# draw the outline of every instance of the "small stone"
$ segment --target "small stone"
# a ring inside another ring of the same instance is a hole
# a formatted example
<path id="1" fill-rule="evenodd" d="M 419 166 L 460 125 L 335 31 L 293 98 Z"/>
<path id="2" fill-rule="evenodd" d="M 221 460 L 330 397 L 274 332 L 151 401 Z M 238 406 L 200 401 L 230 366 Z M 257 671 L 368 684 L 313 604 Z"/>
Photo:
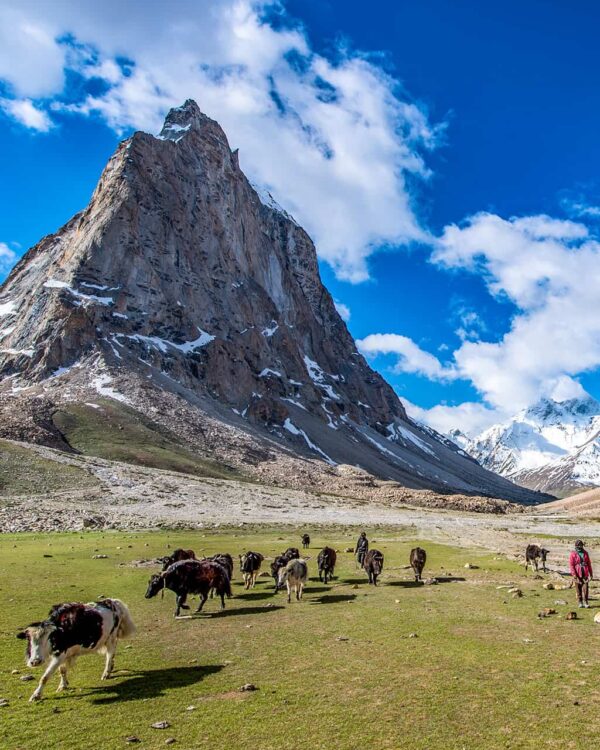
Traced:
<path id="1" fill-rule="evenodd" d="M 176 738 L 172 737 L 170 737 L 166 739 L 165 742 L 166 745 L 170 745 L 176 743 Z"/>
<path id="2" fill-rule="evenodd" d="M 438 580 L 435 578 L 429 578 L 424 581 L 425 586 L 426 585 L 436 585 L 438 584 Z"/>
<path id="3" fill-rule="evenodd" d="M 348 548 L 346 548 L 345 551 L 347 553 L 353 553 L 354 551 L 354 549 L 350 547 Z"/>
<path id="4" fill-rule="evenodd" d="M 515 599 L 520 598 L 524 595 L 523 594 L 520 590 L 517 590 L 516 592 L 512 594 L 512 598 Z"/>
<path id="5" fill-rule="evenodd" d="M 351 587 L 354 589 L 358 589 L 359 587 L 359 585 L 357 584 L 355 584 Z"/>
<path id="6" fill-rule="evenodd" d="M 11 672 L 12 675 L 16 675 L 20 673 L 20 670 L 16 669 L 13 669 Z"/>
<path id="7" fill-rule="evenodd" d="M 108 555 L 104 554 L 97 554 L 92 556 L 92 559 L 107 559 L 108 557 Z"/>
<path id="8" fill-rule="evenodd" d="M 565 617 L 566 620 L 576 620 L 577 618 L 577 613 L 574 611 L 570 611 L 572 612 L 568 612 Z"/>
<path id="9" fill-rule="evenodd" d="M 565 600 L 559 599 L 554 601 L 555 605 L 559 606 L 563 606 L 567 605 L 567 601 Z"/>
<path id="10" fill-rule="evenodd" d="M 594 622 L 598 624 L 600 624 L 600 612 L 594 616 Z"/>
<path id="11" fill-rule="evenodd" d="M 416 633 L 411 633 L 407 636 L 410 638 L 418 638 L 418 634 Z"/>
<path id="12" fill-rule="evenodd" d="M 338 641 L 349 641 L 349 638 L 346 636 L 337 636 L 336 639 Z"/>
<path id="13" fill-rule="evenodd" d="M 550 582 L 543 584 L 543 588 L 546 590 L 553 590 L 555 589 L 555 585 L 551 582 Z"/>
<path id="14" fill-rule="evenodd" d="M 544 617 L 550 616 L 556 614 L 556 610 L 553 608 L 544 608 L 542 611 Z"/>
<path id="15" fill-rule="evenodd" d="M 34 675 L 29 674 L 25 674 L 26 675 L 22 675 L 20 678 L 21 681 L 26 682 L 31 681 L 35 679 Z"/>
<path id="16" fill-rule="evenodd" d="M 167 721 L 160 721 L 152 724 L 151 723 L 151 728 L 157 729 L 159 730 L 163 730 L 170 727 L 170 723 Z"/>
<path id="17" fill-rule="evenodd" d="M 192 711 L 196 710 L 196 706 L 194 705 L 189 705 L 186 709 L 186 711 Z"/>
<path id="18" fill-rule="evenodd" d="M 525 638 L 524 637 L 523 642 L 527 644 L 533 643 L 533 640 L 532 640 L 528 638 Z"/>
<path id="19" fill-rule="evenodd" d="M 4 707 L 9 705 L 8 699 L 0 698 L 0 707 Z"/>
<path id="20" fill-rule="evenodd" d="M 239 688 L 240 693 L 241 692 L 250 692 L 255 691 L 258 689 L 255 685 L 251 683 L 248 683 L 243 685 Z"/>
<path id="21" fill-rule="evenodd" d="M 133 744 L 141 742 L 140 738 L 134 735 L 126 737 L 125 742 L 131 744 Z"/>
<path id="22" fill-rule="evenodd" d="M 401 603 L 401 600 L 397 599 L 395 601 L 396 605 L 397 604 Z"/>
<path id="23" fill-rule="evenodd" d="M 575 700 L 574 702 L 573 700 L 573 705 L 578 706 L 580 705 L 579 701 Z"/>

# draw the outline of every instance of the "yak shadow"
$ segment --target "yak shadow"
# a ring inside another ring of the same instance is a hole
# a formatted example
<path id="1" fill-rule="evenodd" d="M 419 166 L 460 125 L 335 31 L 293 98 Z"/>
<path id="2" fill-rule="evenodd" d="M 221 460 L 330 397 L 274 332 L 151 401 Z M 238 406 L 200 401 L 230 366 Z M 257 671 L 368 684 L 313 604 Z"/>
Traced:
<path id="1" fill-rule="evenodd" d="M 234 599 L 247 600 L 258 600 L 270 598 L 275 594 L 274 585 L 271 590 L 265 591 L 258 591 L 241 594 L 236 594 Z"/>
<path id="2" fill-rule="evenodd" d="M 445 577 L 436 577 L 437 582 L 439 583 L 443 583 L 462 582 L 466 581 L 466 577 L 443 576 Z"/>
<path id="3" fill-rule="evenodd" d="M 325 592 L 330 590 L 330 586 L 329 585 L 325 585 L 317 586 L 307 585 L 304 589 L 306 593 L 314 593 Z"/>
<path id="4" fill-rule="evenodd" d="M 329 595 L 324 595 L 315 599 L 311 601 L 311 604 L 332 604 L 336 603 L 352 601 L 357 598 L 356 594 L 351 594 L 347 595 L 343 594 L 331 594 Z"/>
<path id="5" fill-rule="evenodd" d="M 135 671 L 127 678 L 117 683 L 118 676 L 112 679 L 110 683 L 97 688 L 92 688 L 89 693 L 93 696 L 92 703 L 96 705 L 106 705 L 114 703 L 161 697 L 171 690 L 190 686 L 199 682 L 209 675 L 219 672 L 223 669 L 225 665 L 217 665 L 197 666 Z"/>
<path id="6" fill-rule="evenodd" d="M 344 579 L 339 582 L 345 585 L 359 584 L 363 584 L 368 583 L 368 578 L 365 573 L 365 577 L 358 578 Z"/>
<path id="7" fill-rule="evenodd" d="M 203 615 L 212 618 L 217 618 L 240 615 L 258 614 L 272 612 L 277 610 L 284 609 L 284 607 L 279 605 L 272 606 L 266 606 L 231 608 L 214 612 L 203 612 L 198 613 L 197 618 L 202 618 Z"/>
<path id="8" fill-rule="evenodd" d="M 413 588 L 422 587 L 426 585 L 424 581 L 406 580 L 400 581 L 390 581 L 386 582 L 386 585 L 393 586 L 398 586 L 408 588 Z M 438 584 L 450 583 L 455 582 L 465 581 L 465 577 L 453 577 L 448 576 L 444 577 L 434 577 Z"/>

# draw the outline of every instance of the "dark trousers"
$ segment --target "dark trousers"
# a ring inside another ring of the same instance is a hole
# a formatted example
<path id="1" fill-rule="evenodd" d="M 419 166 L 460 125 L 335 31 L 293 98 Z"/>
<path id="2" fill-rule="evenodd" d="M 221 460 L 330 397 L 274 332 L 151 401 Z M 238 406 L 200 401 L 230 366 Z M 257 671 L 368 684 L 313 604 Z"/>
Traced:
<path id="1" fill-rule="evenodd" d="M 589 585 L 587 579 L 579 579 L 575 578 L 575 585 L 578 602 L 588 602 L 589 590 Z"/>
<path id="2" fill-rule="evenodd" d="M 358 563 L 361 567 L 363 566 L 364 558 L 366 554 L 366 551 L 358 551 L 357 556 Z"/>

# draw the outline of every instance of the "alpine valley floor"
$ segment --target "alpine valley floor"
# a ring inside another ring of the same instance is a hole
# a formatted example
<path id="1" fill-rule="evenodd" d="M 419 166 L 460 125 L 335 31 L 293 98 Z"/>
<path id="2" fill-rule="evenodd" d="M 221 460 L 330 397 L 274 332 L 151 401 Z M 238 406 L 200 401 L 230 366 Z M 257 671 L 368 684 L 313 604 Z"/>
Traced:
<path id="1" fill-rule="evenodd" d="M 382 585 L 370 588 L 347 549 L 355 542 L 357 528 L 297 525 L 189 531 L 125 531 L 13 534 L 0 536 L 0 605 L 3 615 L 0 639 L 1 708 L 0 747 L 28 750 L 41 746 L 54 750 L 115 749 L 127 746 L 127 738 L 138 738 L 140 747 L 158 749 L 174 737 L 175 747 L 220 750 L 255 747 L 265 750 L 353 750 L 357 747 L 469 750 L 589 747 L 600 731 L 600 657 L 595 646 L 599 631 L 592 618 L 600 606 L 596 588 L 591 607 L 572 622 L 564 617 L 574 606 L 574 595 L 557 571 L 538 578 L 501 549 L 542 538 L 553 552 L 553 564 L 564 560 L 566 538 L 547 538 L 550 531 L 568 536 L 584 529 L 566 522 L 537 520 L 531 515 L 507 516 L 498 520 L 511 523 L 511 532 L 495 526 L 494 517 L 420 511 L 404 517 L 406 525 L 367 527 L 372 544 L 386 555 Z M 269 557 L 298 542 L 301 531 L 310 530 L 309 569 L 311 577 L 303 601 L 286 605 L 284 593 L 274 594 L 271 578 L 261 576 L 255 589 L 245 593 L 237 569 L 233 597 L 222 614 L 212 599 L 201 616 L 173 619 L 173 595 L 144 600 L 147 579 L 157 566 L 152 559 L 179 545 L 207 555 L 225 549 L 235 555 L 251 547 Z M 88 655 L 78 661 L 68 693 L 53 693 L 57 680 L 49 684 L 41 704 L 27 703 L 35 682 L 22 680 L 37 671 L 24 666 L 23 643 L 14 637 L 19 628 L 44 616 L 52 603 L 73 600 L 91 601 L 103 595 L 120 597 L 129 605 L 139 633 L 119 646 L 114 679 L 101 683 L 102 658 Z M 415 585 L 407 565 L 409 550 L 418 541 L 428 552 L 426 575 L 438 577 L 438 585 Z M 317 550 L 326 543 L 339 550 L 335 581 L 326 586 L 315 579 Z M 476 543 L 466 530 L 484 529 L 486 520 L 497 547 L 493 552 L 448 544 L 453 523 L 455 542 Z M 593 529 L 600 536 L 600 524 L 586 522 L 594 558 Z M 537 614 L 546 606 L 558 612 L 541 620 Z M 524 596 L 514 599 L 507 589 L 518 586 Z M 252 692 L 239 691 L 248 682 L 258 688 Z M 153 729 L 155 722 L 167 722 L 167 729 Z M 552 580 L 559 590 L 543 589 Z M 447 544 L 432 540 L 445 535 Z"/>

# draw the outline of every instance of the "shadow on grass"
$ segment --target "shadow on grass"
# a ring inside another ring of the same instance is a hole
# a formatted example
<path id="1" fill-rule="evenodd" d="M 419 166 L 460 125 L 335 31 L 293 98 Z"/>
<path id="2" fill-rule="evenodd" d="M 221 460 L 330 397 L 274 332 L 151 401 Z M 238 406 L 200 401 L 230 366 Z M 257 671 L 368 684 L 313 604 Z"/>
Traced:
<path id="1" fill-rule="evenodd" d="M 258 600 L 270 598 L 275 594 L 274 585 L 273 585 L 272 589 L 267 591 L 257 591 L 248 593 L 240 594 L 236 594 L 235 597 L 236 599 L 245 600 Z"/>
<path id="2" fill-rule="evenodd" d="M 315 586 L 311 585 L 307 585 L 304 590 L 307 593 L 314 593 L 325 592 L 330 590 L 330 586 L 328 585 Z"/>
<path id="3" fill-rule="evenodd" d="M 418 588 L 427 585 L 422 581 L 404 580 L 402 581 L 387 581 L 385 585 L 392 586 L 398 586 L 408 588 Z M 466 581 L 465 577 L 452 577 L 448 576 L 446 577 L 436 577 L 435 579 L 438 584 Z"/>
<path id="4" fill-rule="evenodd" d="M 276 605 L 271 607 L 257 606 L 259 607 L 250 607 L 230 608 L 209 613 L 203 611 L 196 616 L 201 619 L 204 614 L 205 618 L 207 615 L 212 618 L 217 618 L 231 616 L 255 614 L 268 613 L 285 608 L 282 606 Z"/>
<path id="5" fill-rule="evenodd" d="M 311 604 L 332 604 L 351 601 L 357 598 L 356 594 L 351 594 L 347 595 L 343 594 L 333 594 L 329 595 L 325 595 L 317 598 L 311 601 Z"/>
<path id="6" fill-rule="evenodd" d="M 106 705 L 114 703 L 160 697 L 172 690 L 190 686 L 199 682 L 208 676 L 222 670 L 224 665 L 216 665 L 179 667 L 151 670 L 136 671 L 130 676 L 119 682 L 117 676 L 107 684 L 100 687 L 91 689 L 90 693 L 93 697 L 92 703 L 96 705 Z"/>
<path id="7" fill-rule="evenodd" d="M 349 578 L 340 580 L 340 584 L 341 583 L 345 585 L 360 584 L 368 584 L 368 579 L 365 573 L 365 577 L 355 578 Z"/>

